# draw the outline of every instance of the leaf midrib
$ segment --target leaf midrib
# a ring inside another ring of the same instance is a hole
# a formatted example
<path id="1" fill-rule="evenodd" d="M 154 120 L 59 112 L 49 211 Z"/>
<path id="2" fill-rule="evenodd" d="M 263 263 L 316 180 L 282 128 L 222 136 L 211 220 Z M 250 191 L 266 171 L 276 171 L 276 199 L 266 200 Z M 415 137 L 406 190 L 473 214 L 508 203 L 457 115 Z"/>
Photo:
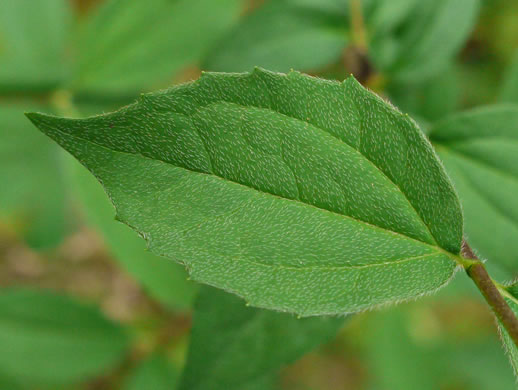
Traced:
<path id="1" fill-rule="evenodd" d="M 437 247 L 440 247 L 434 235 L 429 227 L 399 185 L 390 178 L 386 173 L 364 154 L 359 150 L 342 139 L 333 134 L 329 131 L 314 124 L 299 118 L 282 113 L 270 107 L 263 107 L 251 104 L 245 105 L 226 100 L 219 100 L 214 102 L 210 102 L 204 105 L 200 105 L 194 110 L 186 114 L 181 112 L 175 111 L 173 106 L 169 110 L 178 115 L 182 115 L 191 119 L 197 113 L 202 109 L 208 107 L 213 104 L 224 103 L 235 105 L 244 109 L 253 108 L 260 110 L 264 110 L 308 125 L 312 128 L 324 133 L 330 136 L 341 144 L 345 145 L 351 150 L 359 155 L 366 161 L 399 191 L 426 230 Z M 357 114 L 360 119 L 361 126 L 363 127 L 364 117 L 361 109 L 359 109 L 357 104 L 353 99 Z M 196 132 L 199 137 L 199 130 L 193 120 L 190 120 L 196 128 Z M 267 88 L 269 100 L 272 102 L 270 90 Z M 406 120 L 403 114 L 397 112 L 402 120 Z M 345 91 L 345 83 L 339 83 Z M 156 111 L 169 112 L 163 109 Z M 198 83 L 200 79 L 193 84 Z M 417 240 L 424 243 L 423 240 Z M 360 142 L 361 140 L 361 132 L 360 134 Z M 362 221 L 366 223 L 370 225 L 368 222 Z M 152 96 L 151 94 L 147 96 Z"/>
<path id="2" fill-rule="evenodd" d="M 365 225 L 366 227 L 374 230 L 378 230 L 385 234 L 398 236 L 404 239 L 409 240 L 424 246 L 431 248 L 437 252 L 435 254 L 442 253 L 451 259 L 452 261 L 457 262 L 455 254 L 451 253 L 439 246 L 433 245 L 400 233 L 357 219 L 351 216 L 338 213 L 327 209 L 321 208 L 312 204 L 303 202 L 299 200 L 286 198 L 273 194 L 229 180 L 223 178 L 212 173 L 198 172 L 179 166 L 170 163 L 159 159 L 148 157 L 140 153 L 134 153 L 116 150 L 110 148 L 80 136 L 65 132 L 55 126 L 47 124 L 47 126 L 51 127 L 56 131 L 66 136 L 72 137 L 91 144 L 114 153 L 118 153 L 131 156 L 138 156 L 144 159 L 161 163 L 167 165 L 167 166 L 185 170 L 194 174 L 206 175 L 225 182 L 230 182 L 238 186 L 270 196 L 290 202 L 294 202 L 301 205 L 319 210 L 337 216 L 351 220 L 361 225 Z M 371 264 L 372 266 L 381 265 L 384 263 L 380 263 L 376 264 Z M 116 210 L 117 210 L 117 205 L 112 202 Z M 97 177 L 93 171 L 92 173 Z M 132 225 L 131 227 L 136 230 Z M 387 264 L 393 264 L 393 262 Z"/>

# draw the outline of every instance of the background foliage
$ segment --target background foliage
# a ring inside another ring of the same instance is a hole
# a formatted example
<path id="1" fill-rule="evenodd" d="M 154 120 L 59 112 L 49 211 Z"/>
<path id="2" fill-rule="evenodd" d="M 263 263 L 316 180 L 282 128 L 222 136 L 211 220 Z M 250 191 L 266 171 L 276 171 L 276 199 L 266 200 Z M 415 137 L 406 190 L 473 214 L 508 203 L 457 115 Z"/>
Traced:
<path id="1" fill-rule="evenodd" d="M 466 230 L 476 251 L 491 260 L 487 266 L 501 282 L 515 278 L 518 270 L 518 205 L 512 194 L 517 194 L 518 76 L 518 3 L 501 0 L 363 0 L 364 41 L 358 23 L 361 18 L 352 0 L 205 0 L 0 0 L 0 309 L 0 389 L 172 389 L 177 382 L 177 389 L 407 389 L 511 389 L 514 385 L 513 371 L 501 350 L 491 315 L 468 278 L 458 278 L 438 295 L 390 309 L 342 318 L 303 319 L 246 307 L 239 298 L 188 281 L 182 268 L 145 250 L 145 244 L 129 228 L 113 220 L 113 209 L 99 184 L 77 162 L 37 131 L 22 114 L 30 110 L 79 117 L 107 112 L 133 101 L 141 93 L 197 78 L 201 70 L 248 71 L 256 65 L 279 71 L 298 70 L 325 78 L 343 80 L 350 73 L 417 120 L 434 145 L 456 185 L 464 207 Z"/>

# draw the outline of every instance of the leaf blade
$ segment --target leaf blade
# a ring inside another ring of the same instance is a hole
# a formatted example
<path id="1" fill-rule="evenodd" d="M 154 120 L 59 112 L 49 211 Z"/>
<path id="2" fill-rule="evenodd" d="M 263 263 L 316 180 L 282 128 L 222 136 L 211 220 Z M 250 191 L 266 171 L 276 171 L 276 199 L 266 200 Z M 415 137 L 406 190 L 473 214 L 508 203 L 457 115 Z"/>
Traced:
<path id="1" fill-rule="evenodd" d="M 452 259 L 460 249 L 461 225 L 460 210 L 456 196 L 430 146 L 413 122 L 361 87 L 352 78 L 343 84 L 314 79 L 295 73 L 286 76 L 257 69 L 253 74 L 209 74 L 196 83 L 181 86 L 164 93 L 146 96 L 138 103 L 114 114 L 82 121 L 52 118 L 34 114 L 29 117 L 36 125 L 73 154 L 101 180 L 117 208 L 117 217 L 147 236 L 150 250 L 185 264 L 194 279 L 237 293 L 256 306 L 296 312 L 302 315 L 331 314 L 355 311 L 397 300 L 408 299 L 434 290 L 449 281 L 457 265 Z M 176 210 L 172 215 L 157 206 L 158 199 Z M 425 203 L 430 199 L 441 204 L 441 208 Z M 392 272 L 378 273 L 379 268 L 393 268 Z M 389 142 L 393 150 L 381 148 L 384 142 Z M 319 285 L 322 281 L 328 284 L 323 290 Z M 364 105 L 359 109 L 354 98 Z M 414 278 L 417 269 L 422 278 Z M 395 286 L 392 292 L 384 287 Z"/>

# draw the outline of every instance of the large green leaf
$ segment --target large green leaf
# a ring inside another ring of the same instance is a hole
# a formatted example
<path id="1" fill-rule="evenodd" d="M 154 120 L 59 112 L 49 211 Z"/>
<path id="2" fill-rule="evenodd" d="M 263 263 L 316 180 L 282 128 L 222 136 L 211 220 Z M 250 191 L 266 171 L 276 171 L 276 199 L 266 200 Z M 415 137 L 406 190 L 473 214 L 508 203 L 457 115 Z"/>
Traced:
<path id="1" fill-rule="evenodd" d="M 40 248 L 56 245 L 61 239 L 64 233 L 64 212 L 65 190 L 61 169 L 61 151 L 54 144 L 27 125 L 23 113 L 27 106 L 15 105 L 0 105 L 0 180 L 2 187 L 0 194 L 0 223 L 8 225 L 11 230 L 25 238 L 31 246 Z M 31 109 L 35 109 L 35 105 L 31 105 Z"/>
<path id="2" fill-rule="evenodd" d="M 179 390 L 202 390 L 210 388 L 212 390 L 267 390 L 275 381 L 279 370 L 285 365 L 293 362 L 317 346 L 333 337 L 344 322 L 343 318 L 322 317 L 299 319 L 291 315 L 247 307 L 241 300 L 230 294 L 207 287 L 200 289 L 200 294 L 195 304 L 194 323 L 186 366 L 179 386 Z"/>
<path id="3" fill-rule="evenodd" d="M 294 72 L 284 75 L 258 69 L 250 74 L 207 74 L 198 81 L 155 94 L 144 95 L 138 102 L 115 113 L 82 120 L 63 119 L 39 114 L 29 114 L 30 118 L 39 128 L 69 151 L 99 178 L 116 207 L 118 218 L 145 236 L 152 251 L 185 264 L 193 279 L 234 292 L 256 306 L 309 315 L 352 312 L 429 293 L 448 282 L 455 270 L 462 237 L 462 217 L 457 197 L 432 148 L 413 121 L 364 88 L 351 77 L 343 83 L 320 80 Z"/>
<path id="4" fill-rule="evenodd" d="M 84 92 L 99 92 L 117 94 L 125 94 L 148 90 L 154 86 L 168 84 L 179 69 L 198 62 L 209 47 L 233 22 L 237 17 L 242 1 L 238 0 L 151 0 L 147 1 L 135 0 L 110 0 L 96 10 L 84 26 L 80 35 L 79 56 L 73 87 Z"/>
<path id="5" fill-rule="evenodd" d="M 139 364 L 139 365 L 127 380 L 123 390 L 141 390 L 145 389 L 156 390 L 170 390 L 175 389 L 178 376 L 176 368 L 169 362 L 164 354 L 159 352 L 156 352 L 148 358 Z"/>
<path id="6" fill-rule="evenodd" d="M 480 108 L 454 115 L 437 124 L 430 132 L 430 137 L 454 182 L 459 193 L 464 212 L 466 233 L 470 244 L 482 257 L 505 266 L 516 275 L 518 268 L 518 204 L 516 197 L 518 190 L 518 106 L 508 105 Z"/>
<path id="7" fill-rule="evenodd" d="M 65 73 L 64 49 L 68 31 L 68 25 L 71 19 L 70 1 L 66 0 L 1 0 L 0 5 L 0 90 L 48 89 L 56 85 L 62 78 Z"/>
<path id="8" fill-rule="evenodd" d="M 307 70 L 317 69 L 337 60 L 345 47 L 348 38 L 348 34 L 343 25 L 345 20 L 343 16 L 330 11 L 326 8 L 314 7 L 311 1 L 297 2 L 283 0 L 279 1 L 271 1 L 257 11 L 243 18 L 238 25 L 224 36 L 219 43 L 213 47 L 204 64 L 204 68 L 217 71 L 247 71 L 257 65 L 278 71 L 289 71 L 290 69 Z"/>
<path id="9" fill-rule="evenodd" d="M 75 161 L 71 159 L 71 180 L 79 199 L 82 201 L 88 221 L 93 225 L 98 228 L 115 257 L 126 270 L 154 297 L 172 309 L 186 309 L 190 307 L 196 291 L 194 283 L 188 282 L 185 270 L 178 264 L 168 259 L 161 258 L 147 251 L 145 242 L 139 238 L 137 234 L 128 227 L 114 220 L 114 209 L 98 181 L 82 166 Z"/>
<path id="10" fill-rule="evenodd" d="M 127 347 L 127 339 L 121 328 L 104 318 L 97 308 L 78 303 L 69 298 L 42 290 L 4 289 L 0 294 L 0 369 L 0 373 L 17 381 L 39 385 L 48 384 L 59 384 L 75 382 L 103 373 L 122 359 Z"/>

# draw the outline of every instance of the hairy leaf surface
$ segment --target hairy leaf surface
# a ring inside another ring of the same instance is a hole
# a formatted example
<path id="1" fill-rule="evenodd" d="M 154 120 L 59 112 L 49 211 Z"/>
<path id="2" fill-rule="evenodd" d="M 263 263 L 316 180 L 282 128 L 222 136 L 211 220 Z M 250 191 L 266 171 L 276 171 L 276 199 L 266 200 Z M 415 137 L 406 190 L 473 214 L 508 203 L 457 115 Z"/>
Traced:
<path id="1" fill-rule="evenodd" d="M 82 166 L 76 161 L 70 158 L 73 165 L 70 167 L 71 183 L 76 190 L 76 194 L 81 201 L 88 222 L 97 228 L 116 259 L 133 278 L 138 281 L 147 292 L 163 304 L 175 310 L 184 310 L 191 307 L 197 287 L 195 283 L 187 281 L 187 274 L 182 266 L 168 259 L 162 258 L 146 250 L 145 242 L 133 231 L 128 227 L 114 220 L 113 215 L 113 207 L 98 181 Z"/>
<path id="2" fill-rule="evenodd" d="M 454 182 L 459 193 L 464 212 L 466 233 L 470 243 L 482 257 L 501 264 L 516 275 L 518 268 L 518 203 L 516 197 L 518 190 L 518 106 L 510 105 L 501 105 L 476 109 L 452 116 L 436 125 L 430 132 L 430 137 Z"/>
<path id="3" fill-rule="evenodd" d="M 351 77 L 343 83 L 320 80 L 294 72 L 284 75 L 258 69 L 250 74 L 205 74 L 199 81 L 142 97 L 138 102 L 115 113 L 82 120 L 63 119 L 37 114 L 28 115 L 39 128 L 73 154 L 101 181 L 117 209 L 117 218 L 131 226 L 145 236 L 152 251 L 185 264 L 193 279 L 234 292 L 257 306 L 309 315 L 351 312 L 424 294 L 444 285 L 452 276 L 456 267 L 453 257 L 459 253 L 462 235 L 462 217 L 457 197 L 432 148 L 413 121 L 364 88 Z"/>
<path id="4" fill-rule="evenodd" d="M 507 353 L 512 367 L 516 377 L 518 377 L 518 348 L 502 324 L 499 322 L 499 326 L 500 334 L 504 347 Z M 505 292 L 504 298 L 516 316 L 518 316 L 518 283 L 515 282 L 506 287 Z"/>
<path id="5" fill-rule="evenodd" d="M 201 390 L 209 388 L 213 390 L 253 390 L 273 388 L 272 384 L 276 381 L 278 372 L 284 366 L 293 362 L 322 343 L 332 338 L 343 324 L 345 318 L 333 318 L 325 317 L 298 319 L 292 315 L 248 307 L 244 305 L 243 301 L 230 294 L 207 287 L 203 287 L 195 304 L 194 321 L 189 352 L 185 369 L 178 390 Z"/>

